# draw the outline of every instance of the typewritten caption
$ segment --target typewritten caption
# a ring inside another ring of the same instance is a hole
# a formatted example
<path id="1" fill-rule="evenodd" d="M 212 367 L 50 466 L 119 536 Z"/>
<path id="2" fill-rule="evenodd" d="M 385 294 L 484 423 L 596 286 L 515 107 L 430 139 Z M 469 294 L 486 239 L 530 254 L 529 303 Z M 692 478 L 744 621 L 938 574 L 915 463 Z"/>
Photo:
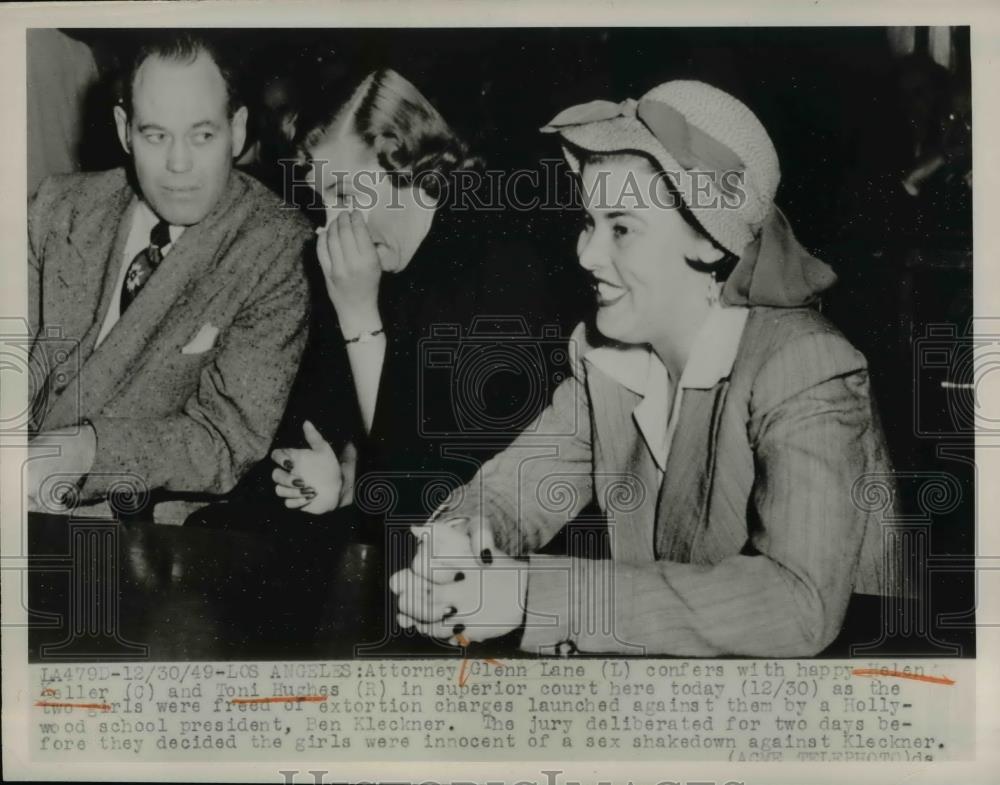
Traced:
<path id="1" fill-rule="evenodd" d="M 903 662 L 761 660 L 723 661 L 573 659 L 488 661 L 471 659 L 277 663 L 63 664 L 32 665 L 32 751 L 37 760 L 308 759 L 503 759 L 515 750 L 522 759 L 559 757 L 746 761 L 928 761 L 972 758 L 973 718 L 960 711 L 974 693 L 974 662 L 915 660 Z"/>

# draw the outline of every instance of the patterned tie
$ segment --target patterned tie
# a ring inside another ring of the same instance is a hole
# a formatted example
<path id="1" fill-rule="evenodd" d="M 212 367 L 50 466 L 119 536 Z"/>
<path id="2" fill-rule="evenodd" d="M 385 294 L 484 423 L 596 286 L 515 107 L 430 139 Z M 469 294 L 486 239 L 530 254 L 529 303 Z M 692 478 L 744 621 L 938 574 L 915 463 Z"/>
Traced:
<path id="1" fill-rule="evenodd" d="M 127 270 L 121 293 L 120 306 L 120 313 L 124 313 L 127 308 L 139 293 L 163 259 L 162 248 L 171 242 L 168 224 L 161 220 L 152 229 L 150 235 L 150 245 L 142 250 L 134 257 Z"/>

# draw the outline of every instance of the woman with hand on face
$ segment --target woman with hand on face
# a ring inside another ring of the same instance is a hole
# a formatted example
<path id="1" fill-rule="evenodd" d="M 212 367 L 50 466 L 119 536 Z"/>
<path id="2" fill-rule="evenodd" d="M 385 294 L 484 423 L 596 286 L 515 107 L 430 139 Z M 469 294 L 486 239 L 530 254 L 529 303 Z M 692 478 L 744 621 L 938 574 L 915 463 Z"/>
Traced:
<path id="1" fill-rule="evenodd" d="M 415 87 L 393 70 L 370 73 L 343 103 L 331 96 L 325 98 L 336 110 L 312 119 L 299 141 L 300 153 L 308 171 L 307 181 L 324 205 L 328 222 L 317 231 L 317 253 L 325 292 L 334 311 L 340 341 L 346 349 L 358 407 L 365 433 L 372 434 L 388 342 L 379 298 L 383 275 L 405 271 L 428 233 L 437 208 L 437 188 L 452 168 L 469 164 L 464 147 Z M 340 458 L 311 421 L 305 420 L 302 430 L 308 445 L 303 449 L 280 448 L 273 451 L 275 492 L 288 507 L 319 515 L 351 503 L 357 452 L 352 442 L 345 445 Z M 418 160 L 420 148 L 437 147 L 436 160 Z M 403 138 L 402 127 L 409 126 L 410 138 Z"/>
<path id="2" fill-rule="evenodd" d="M 302 424 L 306 445 L 300 449 L 284 447 L 272 451 L 274 490 L 287 507 L 318 515 L 348 506 L 354 499 L 357 452 L 349 442 L 338 454 L 323 437 L 327 431 L 340 432 L 348 411 L 355 414 L 355 441 L 361 445 L 360 472 L 374 495 L 392 497 L 384 512 L 403 514 L 421 505 L 422 489 L 412 475 L 441 468 L 432 440 L 424 439 L 419 426 L 430 413 L 417 407 L 428 402 L 419 360 L 419 344 L 436 322 L 468 319 L 453 289 L 470 270 L 468 248 L 475 236 L 463 237 L 465 225 L 441 205 L 445 190 L 457 172 L 467 172 L 480 165 L 430 102 L 409 81 L 393 70 L 383 69 L 369 74 L 359 83 L 342 78 L 315 94 L 311 109 L 298 117 L 298 146 L 308 182 L 326 211 L 326 225 L 317 231 L 317 252 L 329 322 L 316 329 L 318 343 L 298 379 L 313 395 L 292 396 L 289 413 L 311 417 Z M 344 376 L 334 379 L 331 368 L 346 353 L 353 400 L 344 401 Z M 475 302 L 474 285 L 469 287 L 468 305 Z M 322 417 L 324 427 L 311 421 Z"/>
<path id="3" fill-rule="evenodd" d="M 339 77 L 314 89 L 296 120 L 296 141 L 314 207 L 324 207 L 325 225 L 317 231 L 317 264 L 312 271 L 315 294 L 310 339 L 270 458 L 247 477 L 241 502 L 215 506 L 216 523 L 225 517 L 230 525 L 264 528 L 317 521 L 339 532 L 356 525 L 354 535 L 382 541 L 382 524 L 392 516 L 423 519 L 434 509 L 444 493 L 470 479 L 478 462 L 445 455 L 441 442 L 456 435 L 451 369 L 427 366 L 424 355 L 434 349 L 433 332 L 440 324 L 464 332 L 484 314 L 513 314 L 533 318 L 540 313 L 541 269 L 530 247 L 511 230 L 511 217 L 468 209 L 451 188 L 458 180 L 474 180 L 481 164 L 422 93 L 399 73 L 384 68 L 353 80 Z M 498 373 L 481 392 L 486 411 L 502 409 L 523 394 L 518 381 Z"/>
<path id="4" fill-rule="evenodd" d="M 403 625 L 460 645 L 521 630 L 520 647 L 534 653 L 582 651 L 691 656 L 810 656 L 822 651 L 838 635 L 851 593 L 895 594 L 878 519 L 857 493 L 867 477 L 888 477 L 890 469 L 869 388 L 866 361 L 814 306 L 836 277 L 800 245 L 773 200 L 779 180 L 778 156 L 761 122 L 737 99 L 702 82 L 676 81 L 657 86 L 637 102 L 596 101 L 564 110 L 543 130 L 558 135 L 570 165 L 579 173 L 586 210 L 577 248 L 580 264 L 593 279 L 597 336 L 577 328 L 577 366 L 534 425 L 491 461 L 418 533 L 429 535 L 410 568 L 392 576 Z M 603 562 L 534 554 L 592 498 L 607 514 L 614 558 Z"/>

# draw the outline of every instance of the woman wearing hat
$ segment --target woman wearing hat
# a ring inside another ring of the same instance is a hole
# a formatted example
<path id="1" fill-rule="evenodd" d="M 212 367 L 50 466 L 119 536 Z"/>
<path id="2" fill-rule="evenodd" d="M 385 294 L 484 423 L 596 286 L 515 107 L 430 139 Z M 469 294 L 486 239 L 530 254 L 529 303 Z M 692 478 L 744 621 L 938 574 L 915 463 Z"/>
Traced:
<path id="1" fill-rule="evenodd" d="M 855 501 L 864 478 L 890 471 L 869 387 L 866 360 L 815 308 L 818 297 L 836 281 L 832 271 L 799 245 L 773 199 L 780 178 L 776 152 L 765 129 L 749 109 L 730 95 L 700 82 L 674 80 L 621 104 L 598 101 L 564 110 L 542 131 L 558 134 L 568 161 L 580 175 L 586 215 L 577 248 L 581 266 L 594 278 L 597 335 L 579 327 L 574 335 L 575 374 L 563 383 L 538 421 L 447 502 L 424 531 L 428 539 L 411 567 L 393 577 L 403 625 L 461 643 L 495 637 L 522 628 L 521 649 L 536 653 L 582 651 L 693 656 L 809 656 L 828 647 L 840 630 L 851 593 L 890 594 L 879 520 Z M 593 498 L 607 514 L 613 558 L 605 561 L 533 555 Z"/>

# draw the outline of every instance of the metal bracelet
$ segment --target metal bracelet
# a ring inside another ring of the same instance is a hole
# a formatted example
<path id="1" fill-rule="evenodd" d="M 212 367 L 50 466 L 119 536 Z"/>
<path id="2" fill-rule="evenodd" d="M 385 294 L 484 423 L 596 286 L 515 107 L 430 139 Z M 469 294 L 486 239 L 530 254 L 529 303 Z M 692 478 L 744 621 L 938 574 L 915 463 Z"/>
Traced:
<path id="1" fill-rule="evenodd" d="M 378 336 L 384 334 L 384 328 L 381 327 L 376 330 L 368 332 L 363 332 L 354 337 L 345 339 L 344 344 L 365 343 L 373 341 Z"/>

